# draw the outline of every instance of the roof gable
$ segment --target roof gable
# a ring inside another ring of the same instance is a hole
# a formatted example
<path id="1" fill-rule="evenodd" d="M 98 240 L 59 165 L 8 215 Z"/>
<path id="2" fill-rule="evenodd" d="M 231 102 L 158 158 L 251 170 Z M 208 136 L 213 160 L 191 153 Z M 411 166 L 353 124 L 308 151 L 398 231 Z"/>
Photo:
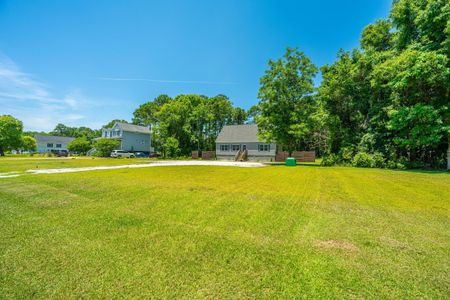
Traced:
<path id="1" fill-rule="evenodd" d="M 128 132 L 132 132 L 149 134 L 151 133 L 149 127 L 142 126 L 126 123 L 117 122 L 113 127 L 114 128 L 118 127 L 123 131 Z"/>
<path id="2" fill-rule="evenodd" d="M 253 142 L 263 142 L 257 137 L 258 126 L 255 124 L 244 124 L 242 125 L 227 125 L 223 127 L 216 140 L 216 143 L 230 143 L 237 142 L 235 143 L 248 142 L 246 143 Z"/>
<path id="3" fill-rule="evenodd" d="M 38 134 L 34 136 L 37 142 L 38 143 L 68 143 L 74 140 L 76 138 L 71 137 L 59 136 L 53 136 L 41 135 Z"/>

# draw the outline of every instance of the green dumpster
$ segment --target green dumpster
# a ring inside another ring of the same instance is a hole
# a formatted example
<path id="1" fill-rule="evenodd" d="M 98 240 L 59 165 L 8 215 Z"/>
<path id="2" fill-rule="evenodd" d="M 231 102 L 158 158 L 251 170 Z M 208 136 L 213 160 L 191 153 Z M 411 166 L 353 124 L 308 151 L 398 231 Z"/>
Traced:
<path id="1" fill-rule="evenodd" d="M 286 160 L 286 166 L 296 166 L 296 159 L 292 157 L 288 157 Z"/>

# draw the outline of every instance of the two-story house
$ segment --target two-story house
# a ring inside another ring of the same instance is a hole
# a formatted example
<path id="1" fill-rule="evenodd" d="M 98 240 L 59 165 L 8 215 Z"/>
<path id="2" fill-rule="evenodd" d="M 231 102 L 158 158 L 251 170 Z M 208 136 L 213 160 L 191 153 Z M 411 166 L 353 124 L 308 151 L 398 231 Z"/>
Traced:
<path id="1" fill-rule="evenodd" d="M 151 131 L 149 127 L 142 126 L 125 123 L 117 122 L 110 128 L 102 128 L 102 137 L 105 138 L 117 139 L 120 143 L 119 150 L 134 152 L 138 151 L 143 152 L 153 153 L 153 149 L 151 145 Z"/>

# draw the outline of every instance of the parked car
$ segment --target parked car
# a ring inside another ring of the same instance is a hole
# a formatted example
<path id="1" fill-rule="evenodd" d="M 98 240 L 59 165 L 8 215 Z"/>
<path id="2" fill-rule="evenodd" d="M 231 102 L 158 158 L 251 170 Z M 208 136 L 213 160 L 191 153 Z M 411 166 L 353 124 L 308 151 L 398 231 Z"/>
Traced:
<path id="1" fill-rule="evenodd" d="M 130 152 L 128 152 L 121 150 L 113 150 L 110 156 L 114 158 L 123 158 L 121 157 L 128 158 L 134 158 L 135 156 L 135 154 Z"/>
<path id="2" fill-rule="evenodd" d="M 60 157 L 67 157 L 69 156 L 69 152 L 66 150 L 52 150 L 51 153 L 53 153 L 55 156 Z"/>
<path id="3" fill-rule="evenodd" d="M 150 154 L 149 152 L 136 152 L 135 155 L 135 157 L 140 158 L 147 158 L 151 155 Z"/>

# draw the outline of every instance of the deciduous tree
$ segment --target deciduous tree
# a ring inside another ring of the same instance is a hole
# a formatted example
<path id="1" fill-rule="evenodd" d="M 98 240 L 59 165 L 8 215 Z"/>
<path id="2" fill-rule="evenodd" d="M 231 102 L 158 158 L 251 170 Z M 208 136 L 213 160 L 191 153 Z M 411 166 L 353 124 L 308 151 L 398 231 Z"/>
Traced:
<path id="1" fill-rule="evenodd" d="M 32 152 L 36 150 L 37 146 L 37 144 L 36 139 L 30 136 L 23 135 L 22 138 L 22 143 L 21 147 L 23 150 Z"/>
<path id="2" fill-rule="evenodd" d="M 72 152 L 75 152 L 79 154 L 86 154 L 92 147 L 91 142 L 85 137 L 79 137 L 68 143 L 68 150 Z"/>
<path id="3" fill-rule="evenodd" d="M 118 148 L 120 144 L 120 142 L 113 139 L 101 138 L 97 140 L 96 140 L 94 144 L 95 150 L 96 155 L 102 157 L 109 157 L 112 151 Z"/>
<path id="4" fill-rule="evenodd" d="M 22 143 L 22 138 L 21 138 L 23 127 L 22 122 L 15 118 L 9 115 L 2 115 L 0 118 L 0 156 L 4 156 L 4 152 L 8 150 L 16 149 L 20 147 Z"/>
<path id="5" fill-rule="evenodd" d="M 292 48 L 288 48 L 282 59 L 269 61 L 269 67 L 264 76 L 260 79 L 261 85 L 259 92 L 260 103 L 259 101 L 260 114 L 256 119 L 258 126 L 260 136 L 268 142 L 275 141 L 291 154 L 298 146 L 300 142 L 311 129 L 310 122 L 310 116 L 313 106 L 311 95 L 314 89 L 313 79 L 317 72 L 317 68 L 304 53 Z"/>

